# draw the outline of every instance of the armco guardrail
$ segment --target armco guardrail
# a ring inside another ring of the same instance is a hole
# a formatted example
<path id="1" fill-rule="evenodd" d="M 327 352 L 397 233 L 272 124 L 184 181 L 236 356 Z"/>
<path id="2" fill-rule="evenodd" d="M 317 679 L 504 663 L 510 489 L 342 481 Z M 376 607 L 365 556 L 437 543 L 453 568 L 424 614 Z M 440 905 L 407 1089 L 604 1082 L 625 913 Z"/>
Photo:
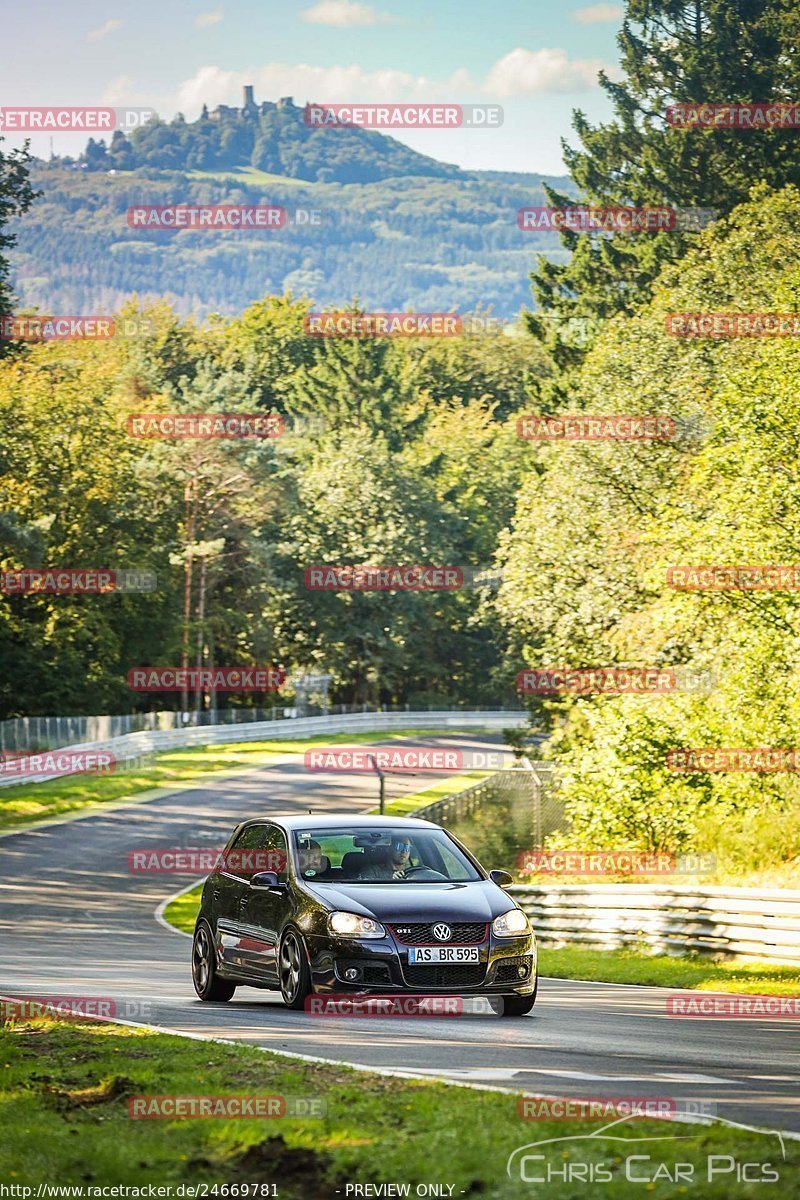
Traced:
<path id="1" fill-rule="evenodd" d="M 415 712 L 410 705 L 397 706 L 353 705 L 331 705 L 326 708 L 316 704 L 306 703 L 301 706 L 274 706 L 267 708 L 225 708 L 198 712 L 169 710 L 152 711 L 113 715 L 17 717 L 0 721 L 0 752 L 23 754 L 43 750 L 101 743 L 135 732 L 176 730 L 188 728 L 247 724 L 319 716 L 333 716 L 372 712 Z"/>
<path id="2" fill-rule="evenodd" d="M 549 945 L 580 944 L 598 949 L 613 949 L 643 943 L 656 952 L 721 954 L 764 959 L 800 965 L 800 890 L 716 887 L 676 887 L 630 884 L 541 886 L 521 885 L 508 889 L 528 915 L 540 941 Z"/>
<path id="3" fill-rule="evenodd" d="M 508 889 L 530 918 L 540 943 L 553 946 L 576 944 L 603 950 L 645 944 L 654 952 L 677 954 L 687 952 L 764 959 L 800 966 L 800 890 L 747 888 L 649 885 L 639 883 L 567 885 L 517 885 Z M 556 791 L 552 763 L 532 762 L 526 770 L 518 768 L 497 773 L 462 791 L 414 811 L 413 815 L 445 825 L 478 815 L 482 807 L 514 795 L 530 803 L 532 836 L 529 847 L 538 849 L 549 832 L 563 824 L 563 807 Z"/>
<path id="4" fill-rule="evenodd" d="M 81 743 L 61 748 L 62 751 L 105 750 L 113 754 L 117 762 L 122 764 L 152 752 L 183 747 L 270 739 L 295 739 L 329 733 L 388 732 L 405 728 L 462 730 L 480 728 L 496 730 L 526 724 L 528 716 L 524 711 L 502 710 L 442 710 L 434 712 L 362 712 L 336 716 L 299 717 L 242 724 L 187 727 L 178 729 L 140 731 L 101 741 Z M 48 776 L 14 774 L 0 780 L 0 788 L 54 777 L 51 772 Z"/>

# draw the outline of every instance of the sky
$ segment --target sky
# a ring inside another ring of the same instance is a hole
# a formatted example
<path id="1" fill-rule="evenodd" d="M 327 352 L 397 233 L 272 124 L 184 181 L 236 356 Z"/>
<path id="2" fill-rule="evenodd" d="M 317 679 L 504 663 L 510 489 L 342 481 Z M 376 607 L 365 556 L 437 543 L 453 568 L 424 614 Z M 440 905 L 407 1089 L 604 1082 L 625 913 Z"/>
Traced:
<path id="1" fill-rule="evenodd" d="M 6 4 L 2 16 L 3 70 L 0 79 L 0 107 L 132 105 L 153 107 L 167 120 L 180 110 L 191 121 L 203 105 L 240 104 L 243 84 L 253 83 L 257 102 L 290 95 L 301 105 L 307 102 L 430 101 L 500 104 L 505 112 L 502 127 L 492 129 L 393 131 L 393 135 L 424 154 L 468 168 L 559 174 L 564 170 L 560 139 L 576 142 L 571 127 L 573 109 L 580 108 L 594 124 L 611 116 L 611 104 L 596 82 L 599 68 L 619 78 L 616 38 L 621 23 L 623 3 L 583 3 L 579 0 L 506 0 L 503 4 L 469 0 L 335 0 L 220 0 L 138 0 L 135 5 L 93 0 L 67 5 L 61 0 L 30 0 L 24 5 Z M 73 134 L 56 134 L 52 145 L 56 154 L 78 154 L 86 139 Z M 49 158 L 50 137 L 30 134 L 33 153 Z M 25 135 L 8 133 L 2 148 L 20 144 Z"/>

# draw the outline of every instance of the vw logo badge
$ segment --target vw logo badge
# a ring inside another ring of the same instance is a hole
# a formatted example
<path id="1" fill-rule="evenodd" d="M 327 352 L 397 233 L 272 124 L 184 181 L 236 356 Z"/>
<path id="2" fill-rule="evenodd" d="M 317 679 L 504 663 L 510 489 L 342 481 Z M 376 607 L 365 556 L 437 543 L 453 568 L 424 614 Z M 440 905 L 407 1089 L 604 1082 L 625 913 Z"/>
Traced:
<path id="1" fill-rule="evenodd" d="M 442 923 L 434 925 L 432 929 L 433 936 L 440 941 L 447 941 L 451 939 L 452 935 L 452 931 L 449 925 Z"/>

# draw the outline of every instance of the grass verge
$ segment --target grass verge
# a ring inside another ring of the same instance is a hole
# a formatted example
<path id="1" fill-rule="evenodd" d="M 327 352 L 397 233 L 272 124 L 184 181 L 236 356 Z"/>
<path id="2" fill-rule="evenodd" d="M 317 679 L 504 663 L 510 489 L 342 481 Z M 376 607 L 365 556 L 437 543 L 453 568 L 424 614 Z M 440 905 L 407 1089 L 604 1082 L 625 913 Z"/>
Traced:
<path id="1" fill-rule="evenodd" d="M 184 748 L 153 754 L 140 766 L 106 775 L 76 775 L 33 784 L 23 784 L 0 789 L 0 832 L 12 830 L 38 821 L 75 813 L 115 801 L 142 798 L 142 794 L 159 788 L 179 788 L 200 779 L 224 778 L 270 762 L 288 754 L 299 754 L 315 747 L 389 741 L 410 736 L 429 736 L 437 731 L 409 729 L 400 731 L 337 734 L 301 739 L 279 739 Z"/>
<path id="2" fill-rule="evenodd" d="M 800 1188 L 800 1142 L 785 1141 L 785 1160 L 776 1136 L 732 1129 L 723 1125 L 695 1126 L 632 1118 L 612 1132 L 633 1140 L 623 1143 L 596 1136 L 604 1121 L 522 1120 L 518 1115 L 518 1095 L 447 1087 L 434 1082 L 386 1078 L 345 1068 L 286 1059 L 245 1046 L 228 1046 L 113 1025 L 39 1021 L 11 1022 L 0 1029 L 0 1178 L 19 1187 L 43 1183 L 67 1185 L 241 1185 L 223 1194 L 243 1195 L 242 1184 L 276 1184 L 280 1200 L 312 1200 L 346 1194 L 347 1184 L 408 1184 L 413 1197 L 417 1184 L 445 1184 L 444 1194 L 502 1200 L 521 1195 L 519 1166 L 511 1179 L 506 1173 L 507 1155 L 525 1144 L 555 1138 L 582 1138 L 533 1148 L 546 1157 L 526 1168 L 539 1176 L 550 1164 L 559 1174 L 546 1186 L 552 1200 L 590 1193 L 563 1179 L 565 1165 L 604 1164 L 614 1180 L 607 1192 L 617 1200 L 675 1197 L 676 1185 L 664 1173 L 648 1185 L 625 1180 L 628 1155 L 650 1155 L 650 1161 L 636 1161 L 635 1174 L 655 1176 L 659 1164 L 691 1164 L 695 1185 L 676 1189 L 706 1200 L 754 1195 L 753 1184 L 738 1185 L 730 1167 L 707 1183 L 708 1155 L 733 1155 L 737 1161 L 773 1164 L 787 1195 Z M 258 1095 L 312 1101 L 325 1115 L 232 1119 L 131 1119 L 128 1106 L 135 1096 Z"/>
<path id="3" fill-rule="evenodd" d="M 441 780 L 420 790 L 390 802 L 385 807 L 385 814 L 392 816 L 413 816 L 416 810 L 449 796 L 465 790 L 481 779 L 492 773 L 485 771 L 472 771 Z M 376 806 L 371 812 L 377 814 L 380 809 Z"/>
<path id="4" fill-rule="evenodd" d="M 577 946 L 551 948 L 544 946 L 539 949 L 539 969 L 542 975 L 558 978 L 659 986 L 674 988 L 750 994 L 800 995 L 800 972 L 794 967 L 762 962 L 711 961 L 697 955 L 675 956 L 655 955 L 629 950 L 611 950 L 603 951 Z"/>

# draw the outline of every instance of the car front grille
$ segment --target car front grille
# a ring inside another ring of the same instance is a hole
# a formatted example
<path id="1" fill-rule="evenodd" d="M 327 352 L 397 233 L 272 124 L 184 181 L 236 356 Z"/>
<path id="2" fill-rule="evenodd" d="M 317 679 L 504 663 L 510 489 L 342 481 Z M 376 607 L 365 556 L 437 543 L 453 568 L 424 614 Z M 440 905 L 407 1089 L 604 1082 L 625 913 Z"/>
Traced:
<path id="1" fill-rule="evenodd" d="M 522 956 L 503 959 L 499 961 L 495 976 L 495 982 L 512 982 L 519 983 L 530 978 L 532 967 L 532 956 Z M 520 967 L 525 968 L 525 974 L 520 976 L 518 972 Z"/>
<path id="2" fill-rule="evenodd" d="M 484 979 L 486 967 L 484 963 L 475 964 L 439 965 L 404 965 L 403 970 L 407 986 L 421 989 L 430 988 L 445 988 L 453 991 L 463 987 L 474 987 L 480 985 Z"/>
<path id="3" fill-rule="evenodd" d="M 486 922 L 454 922 L 445 921 L 426 923 L 401 923 L 390 925 L 391 931 L 400 943 L 408 945 L 435 944 L 454 944 L 458 945 L 479 944 L 486 940 L 488 927 Z M 433 924 L 448 924 L 453 934 L 447 942 L 442 942 L 433 935 Z"/>

